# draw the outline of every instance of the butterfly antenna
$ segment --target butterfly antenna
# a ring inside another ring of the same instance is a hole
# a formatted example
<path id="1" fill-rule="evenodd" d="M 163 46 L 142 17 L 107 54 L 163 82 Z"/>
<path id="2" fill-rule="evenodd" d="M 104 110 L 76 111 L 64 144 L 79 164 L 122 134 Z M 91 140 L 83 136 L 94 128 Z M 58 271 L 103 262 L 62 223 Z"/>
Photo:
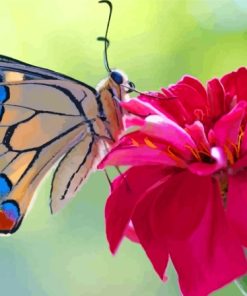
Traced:
<path id="1" fill-rule="evenodd" d="M 123 87 L 128 89 L 128 92 L 133 92 L 143 95 L 147 96 L 152 98 L 159 99 L 159 97 L 154 95 L 152 95 L 149 93 L 139 91 L 136 89 L 134 84 L 133 83 L 132 81 L 131 84 L 133 85 L 129 86 L 126 85 L 122 84 L 121 83 L 121 87 L 122 85 Z M 170 96 L 172 97 L 168 97 L 167 99 L 175 99 L 178 97 L 174 96 Z"/>
<path id="2" fill-rule="evenodd" d="M 110 44 L 110 42 L 108 38 L 108 32 L 110 24 L 112 13 L 113 7 L 111 2 L 106 0 L 102 0 L 98 2 L 101 3 L 106 3 L 109 7 L 109 13 L 107 25 L 105 35 L 104 37 L 98 37 L 97 40 L 99 41 L 103 41 L 104 43 L 104 64 L 106 69 L 110 74 L 111 70 L 111 69 L 109 65 L 107 51 Z"/>

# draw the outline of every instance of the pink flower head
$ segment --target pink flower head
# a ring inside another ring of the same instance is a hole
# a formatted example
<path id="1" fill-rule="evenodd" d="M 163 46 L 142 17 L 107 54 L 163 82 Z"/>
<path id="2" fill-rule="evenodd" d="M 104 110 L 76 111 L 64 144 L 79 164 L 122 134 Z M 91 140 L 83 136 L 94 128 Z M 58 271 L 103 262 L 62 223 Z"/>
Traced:
<path id="1" fill-rule="evenodd" d="M 106 231 L 111 251 L 115 253 L 123 237 L 127 236 L 131 239 L 141 244 L 159 276 L 164 279 L 168 258 L 171 258 L 177 272 L 181 289 L 184 296 L 205 296 L 247 272 L 247 262 L 242 248 L 247 246 L 247 68 L 241 68 L 236 71 L 226 75 L 222 78 L 209 80 L 206 90 L 196 78 L 185 76 L 177 83 L 159 93 L 155 92 L 144 94 L 121 104 L 131 114 L 126 117 L 125 123 L 127 127 L 135 126 L 135 130 L 123 136 L 116 147 L 107 155 L 100 165 L 100 169 L 108 165 L 130 165 L 129 169 L 114 180 L 111 193 L 107 201 L 105 211 Z"/>

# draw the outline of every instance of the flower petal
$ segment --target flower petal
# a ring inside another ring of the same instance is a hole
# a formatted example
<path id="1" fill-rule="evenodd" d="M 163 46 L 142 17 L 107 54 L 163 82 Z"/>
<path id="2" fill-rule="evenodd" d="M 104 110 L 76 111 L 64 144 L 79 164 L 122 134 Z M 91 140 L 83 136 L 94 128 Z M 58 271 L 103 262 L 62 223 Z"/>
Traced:
<path id="1" fill-rule="evenodd" d="M 247 155 L 245 155 L 235 162 L 231 168 L 230 170 L 229 168 L 230 174 L 235 174 L 242 170 L 247 168 Z"/>
<path id="2" fill-rule="evenodd" d="M 186 76 L 180 80 L 177 84 L 170 86 L 169 87 L 169 91 L 174 94 L 175 98 L 176 96 L 180 102 L 187 112 L 187 116 L 191 117 L 187 123 L 191 123 L 197 119 L 198 119 L 195 111 L 200 110 L 204 113 L 206 113 L 207 96 L 205 91 L 203 91 L 203 87 L 199 81 L 200 80 L 198 80 L 192 77 Z"/>
<path id="3" fill-rule="evenodd" d="M 139 166 L 144 165 L 155 165 L 178 166 L 178 159 L 177 161 L 169 157 L 166 153 L 159 150 L 141 146 L 137 147 L 133 146 L 134 147 L 117 147 L 109 152 L 106 157 L 102 160 L 98 166 L 98 169 L 101 169 L 107 166 L 133 165 Z M 185 166 L 185 164 L 182 159 L 179 159 L 179 163 L 180 167 Z"/>
<path id="4" fill-rule="evenodd" d="M 233 227 L 238 234 L 241 241 L 244 246 L 247 247 L 247 213 L 246 215 L 247 207 L 247 171 L 242 171 L 235 175 L 229 177 L 229 186 L 227 196 L 227 215 L 230 222 Z"/>
<path id="5" fill-rule="evenodd" d="M 199 121 L 195 121 L 193 124 L 185 126 L 185 129 L 189 134 L 195 143 L 197 147 L 197 149 L 203 150 L 208 149 L 208 151 L 210 146 L 209 144 L 206 136 L 205 131 L 203 124 Z"/>
<path id="6" fill-rule="evenodd" d="M 240 153 L 241 157 L 243 157 L 247 155 L 247 124 L 244 129 L 243 135 L 240 148 Z"/>
<path id="7" fill-rule="evenodd" d="M 200 177 L 187 171 L 183 171 L 178 173 L 167 179 L 167 181 L 162 183 L 160 190 L 152 194 L 156 196 L 156 201 L 152 209 L 152 222 L 153 230 L 156 236 L 170 238 L 177 240 L 181 240 L 186 238 L 191 235 L 200 222 L 204 212 L 207 201 L 203 194 L 208 191 L 207 186 L 211 177 Z"/>
<path id="8" fill-rule="evenodd" d="M 152 206 L 160 194 L 160 191 L 163 190 L 163 186 L 158 186 L 148 192 L 145 196 L 138 204 L 132 217 L 133 224 L 137 235 L 141 244 L 153 266 L 155 270 L 161 279 L 162 280 L 166 279 L 165 275 L 165 271 L 167 266 L 168 260 L 168 251 L 166 242 L 164 237 L 160 237 L 155 235 L 152 228 L 151 222 L 152 210 Z"/>
<path id="9" fill-rule="evenodd" d="M 130 222 L 125 230 L 124 235 L 126 237 L 131 241 L 135 243 L 139 243 L 140 242 L 137 236 L 134 228 L 131 222 Z"/>
<path id="10" fill-rule="evenodd" d="M 191 158 L 191 151 L 187 147 L 195 148 L 195 144 L 190 135 L 182 128 L 176 123 L 165 116 L 152 115 L 145 118 L 145 125 L 141 129 L 142 132 L 148 135 L 159 138 L 177 149 L 182 152 L 183 156 L 186 158 Z"/>
<path id="11" fill-rule="evenodd" d="M 140 166 L 131 168 L 115 179 L 113 183 L 113 190 L 107 200 L 106 205 L 105 211 L 106 233 L 107 237 L 110 247 L 111 252 L 115 253 L 127 227 L 128 227 L 132 214 L 138 201 L 140 200 L 147 189 L 154 184 L 159 180 L 164 177 L 165 173 L 163 166 Z"/>
<path id="12" fill-rule="evenodd" d="M 173 96 L 175 95 L 167 89 L 162 88 L 161 92 L 153 92 L 143 93 L 138 96 L 138 98 L 142 101 L 150 103 L 154 108 L 158 110 L 164 115 L 182 125 L 184 125 L 188 119 L 188 115 L 187 112 L 177 97 Z M 176 121 L 179 119 L 179 122 Z M 155 113 L 151 113 L 149 114 L 153 114 Z"/>
<path id="13" fill-rule="evenodd" d="M 137 166 L 146 164 L 153 165 L 161 164 L 169 166 L 175 166 L 178 164 L 178 160 L 172 159 L 165 151 L 165 147 L 163 143 L 163 149 L 159 149 L 159 147 L 155 145 L 157 143 L 147 142 L 147 136 L 139 131 L 135 131 L 124 136 L 120 139 L 118 145 L 111 149 L 111 150 L 99 164 L 97 168 L 101 169 L 108 165 L 137 165 Z M 185 167 L 185 162 L 181 159 L 179 159 L 179 165 Z"/>
<path id="14" fill-rule="evenodd" d="M 238 100 L 238 101 L 243 100 L 247 101 L 247 70 L 245 67 L 241 67 L 236 71 L 230 73 L 221 78 L 221 82 L 223 85 L 225 89 L 226 93 L 230 94 L 232 97 L 236 96 Z"/>
<path id="15" fill-rule="evenodd" d="M 199 93 L 201 97 L 201 99 L 205 104 L 206 102 L 207 94 L 205 89 L 204 87 L 199 80 L 192 76 L 186 75 L 181 79 L 182 80 L 178 83 L 182 82 L 180 83 L 186 84 L 190 86 L 197 91 L 198 95 Z"/>
<path id="16" fill-rule="evenodd" d="M 132 114 L 137 115 L 143 117 L 145 117 L 151 114 L 160 114 L 162 117 L 162 113 L 158 112 L 160 111 L 158 110 L 149 103 L 147 102 L 145 102 L 137 98 L 132 98 L 127 101 L 123 101 L 121 102 L 121 106 L 126 110 Z"/>
<path id="17" fill-rule="evenodd" d="M 247 271 L 247 264 L 240 244 L 238 240 L 228 227 L 220 197 L 219 189 L 216 183 L 209 177 L 199 177 L 187 172 L 182 172 L 167 178 L 165 183 L 158 187 L 139 202 L 133 216 L 133 223 L 139 239 L 155 269 L 161 277 L 165 269 L 166 263 L 166 254 L 169 253 L 179 276 L 180 285 L 184 296 L 205 296 L 243 274 Z M 164 257 L 156 258 L 157 254 Z"/>
<path id="18" fill-rule="evenodd" d="M 128 115 L 123 117 L 123 120 L 125 129 L 130 128 L 142 126 L 144 123 L 144 119 L 138 116 L 134 115 L 129 115 L 128 113 Z"/>
<path id="19" fill-rule="evenodd" d="M 195 226 L 191 235 L 186 238 L 179 240 L 173 239 L 169 240 L 169 252 L 174 265 L 178 273 L 180 286 L 184 296 L 205 296 L 235 279 L 247 272 L 247 265 L 245 257 L 239 241 L 235 235 L 228 226 L 224 212 L 219 191 L 217 184 L 204 177 L 204 181 L 199 182 L 199 176 L 195 181 L 197 194 L 195 194 L 192 187 L 186 195 L 191 200 L 187 202 L 196 213 L 197 209 L 192 202 L 195 196 L 206 201 L 206 205 L 201 217 L 200 223 Z M 186 224 L 186 216 L 180 216 L 178 211 L 177 215 L 178 219 L 184 218 Z M 197 181 L 201 184 L 201 188 L 199 187 Z M 181 222 L 176 225 L 181 225 Z M 192 218 L 187 217 L 188 220 Z"/>
<path id="20" fill-rule="evenodd" d="M 176 174 L 172 175 L 163 180 L 160 184 L 151 190 L 148 191 L 143 198 L 137 205 L 134 213 L 132 219 L 137 235 L 155 270 L 162 279 L 166 268 L 168 258 L 167 239 L 171 237 L 177 239 L 181 239 L 188 236 L 198 224 L 204 211 L 204 206 L 207 200 L 201 199 L 200 192 L 197 195 L 197 185 L 203 192 L 205 187 L 200 187 L 203 183 L 204 178 L 200 178 L 191 174 L 186 172 Z M 186 195 L 185 186 L 188 186 L 191 191 Z"/>
<path id="21" fill-rule="evenodd" d="M 226 145 L 231 147 L 232 148 L 231 144 L 237 144 L 241 123 L 245 114 L 245 110 L 246 104 L 242 101 L 237 104 L 229 113 L 221 117 L 216 123 L 213 130 L 215 134 L 216 143 L 222 147 Z"/>
<path id="22" fill-rule="evenodd" d="M 213 79 L 208 82 L 207 87 L 208 96 L 210 109 L 210 113 L 213 117 L 217 117 L 225 112 L 225 95 L 223 86 L 219 80 L 217 79 Z"/>

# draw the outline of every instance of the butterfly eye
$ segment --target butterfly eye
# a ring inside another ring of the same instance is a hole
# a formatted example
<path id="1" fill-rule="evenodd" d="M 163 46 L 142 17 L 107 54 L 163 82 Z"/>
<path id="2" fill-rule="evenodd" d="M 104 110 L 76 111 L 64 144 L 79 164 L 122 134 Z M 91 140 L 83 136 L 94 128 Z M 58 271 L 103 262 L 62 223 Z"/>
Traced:
<path id="1" fill-rule="evenodd" d="M 119 85 L 123 83 L 123 78 L 122 74 L 116 71 L 112 71 L 110 74 L 110 76 L 113 80 L 115 83 Z"/>
<path id="2" fill-rule="evenodd" d="M 129 86 L 134 89 L 135 89 L 135 84 L 133 82 L 129 81 L 128 82 Z"/>
<path id="3" fill-rule="evenodd" d="M 133 92 L 135 88 L 135 84 L 133 82 L 129 81 L 128 82 L 130 89 L 128 89 L 127 93 L 129 93 Z"/>
<path id="4" fill-rule="evenodd" d="M 5 233 L 7 232 L 8 233 L 14 228 L 20 216 L 20 212 L 18 204 L 14 201 L 13 200 L 9 200 L 4 202 L 3 202 L 0 207 L 0 232 Z"/>

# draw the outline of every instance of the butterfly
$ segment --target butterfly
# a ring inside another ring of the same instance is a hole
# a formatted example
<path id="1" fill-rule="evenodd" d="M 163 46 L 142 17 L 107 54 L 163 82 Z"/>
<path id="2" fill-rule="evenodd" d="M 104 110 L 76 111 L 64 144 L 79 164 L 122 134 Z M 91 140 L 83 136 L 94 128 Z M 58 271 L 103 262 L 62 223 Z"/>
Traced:
<path id="1" fill-rule="evenodd" d="M 98 163 L 116 141 L 123 127 L 122 118 L 123 112 L 118 101 L 128 99 L 128 90 L 122 86 L 133 87 L 125 74 L 117 70 L 109 70 L 109 76 L 97 85 L 96 89 L 82 82 L 50 70 L 38 67 L 4 56 L 0 56 L 0 206 L 0 234 L 11 234 L 18 229 L 26 213 L 32 202 L 35 190 L 40 182 L 51 167 L 58 162 L 52 181 L 50 197 L 50 204 L 52 212 L 57 212 L 70 200 L 84 183 L 87 177 L 95 168 Z"/>

